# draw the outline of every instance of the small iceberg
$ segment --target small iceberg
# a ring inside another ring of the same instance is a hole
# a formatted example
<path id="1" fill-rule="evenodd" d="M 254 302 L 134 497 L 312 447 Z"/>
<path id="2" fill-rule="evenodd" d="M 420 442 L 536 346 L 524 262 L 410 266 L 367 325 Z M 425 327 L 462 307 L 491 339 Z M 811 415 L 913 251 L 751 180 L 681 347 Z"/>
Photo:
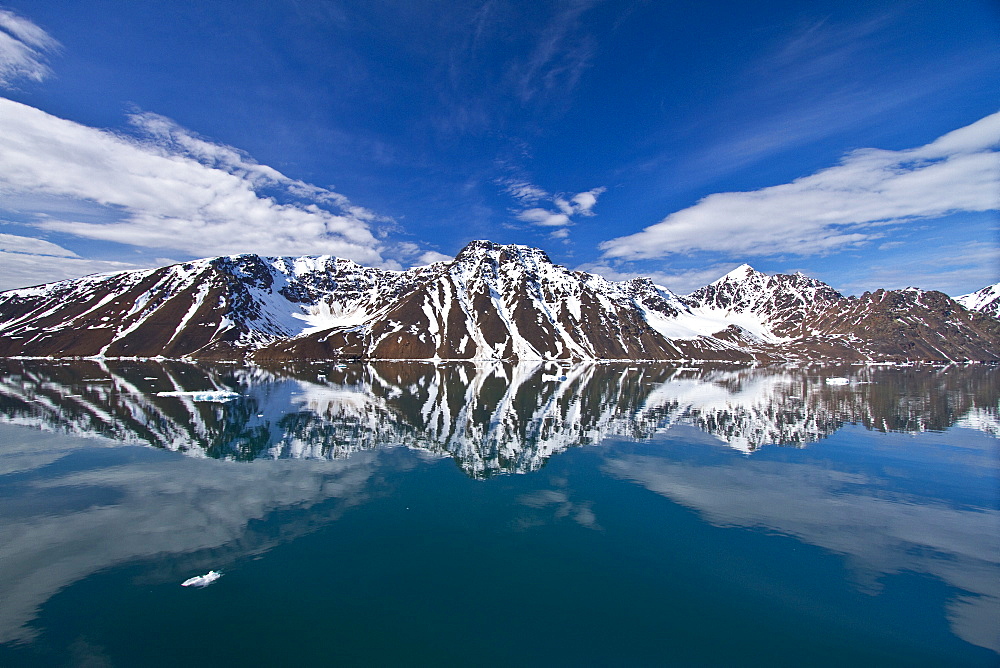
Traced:
<path id="1" fill-rule="evenodd" d="M 214 582 L 222 576 L 222 573 L 211 570 L 206 574 L 193 577 L 186 580 L 180 586 L 187 587 L 191 586 L 198 587 L 204 587 L 209 585 Z"/>
<path id="2" fill-rule="evenodd" d="M 849 385 L 851 381 L 847 378 L 841 377 L 831 377 L 825 379 L 825 383 L 829 385 Z"/>
<path id="3" fill-rule="evenodd" d="M 156 396 L 167 397 L 180 397 L 187 398 L 193 401 L 212 402 L 226 402 L 231 401 L 241 396 L 238 392 L 221 391 L 172 391 L 158 392 Z"/>

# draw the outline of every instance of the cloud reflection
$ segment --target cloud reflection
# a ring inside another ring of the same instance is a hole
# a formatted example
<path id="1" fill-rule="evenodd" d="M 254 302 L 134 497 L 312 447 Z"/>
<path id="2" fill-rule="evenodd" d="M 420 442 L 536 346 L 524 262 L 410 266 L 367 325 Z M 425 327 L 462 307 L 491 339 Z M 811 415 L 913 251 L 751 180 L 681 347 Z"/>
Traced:
<path id="1" fill-rule="evenodd" d="M 136 462 L 121 454 L 114 465 L 85 463 L 95 444 L 87 441 L 3 427 L 0 454 L 8 478 L 20 471 L 19 479 L 4 482 L 5 503 L 0 503 L 0 560 L 4 571 L 0 583 L 0 643 L 30 640 L 35 632 L 27 625 L 47 599 L 69 584 L 109 567 L 161 555 L 174 555 L 173 572 L 163 574 L 163 579 L 180 581 L 195 571 L 203 572 L 239 556 L 261 552 L 294 535 L 300 535 L 337 518 L 346 508 L 362 503 L 373 494 L 372 475 L 384 466 L 384 453 L 369 451 L 350 458 L 327 462 L 258 462 L 245 465 L 184 457 L 135 457 Z M 310 509 L 306 520 L 284 525 L 280 537 L 253 534 L 250 523 L 286 508 Z"/>
<path id="2" fill-rule="evenodd" d="M 711 466 L 673 460 L 665 456 L 630 455 L 609 457 L 602 466 L 605 473 L 637 484 L 698 512 L 707 521 L 719 527 L 751 527 L 785 534 L 844 556 L 865 586 L 877 588 L 878 578 L 905 572 L 925 573 L 937 577 L 962 593 L 948 601 L 948 618 L 956 635 L 973 644 L 1000 652 L 1000 641 L 995 624 L 1000 615 L 1000 511 L 995 507 L 964 507 L 942 500 L 897 492 L 889 482 L 888 463 L 861 469 L 846 465 L 838 469 L 833 461 L 780 462 L 752 459 Z M 941 478 L 956 474 L 954 454 L 949 447 L 921 452 L 922 465 L 933 467 Z M 998 472 L 995 460 L 979 473 L 997 478 Z"/>

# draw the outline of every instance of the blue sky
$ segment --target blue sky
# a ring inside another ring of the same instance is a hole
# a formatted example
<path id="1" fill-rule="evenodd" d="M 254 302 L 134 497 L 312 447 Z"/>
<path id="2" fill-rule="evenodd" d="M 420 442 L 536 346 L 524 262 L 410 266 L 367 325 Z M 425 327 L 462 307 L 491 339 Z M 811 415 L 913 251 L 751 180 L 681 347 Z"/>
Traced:
<path id="1" fill-rule="evenodd" d="M 802 271 L 848 293 L 913 285 L 957 295 L 1000 281 L 1000 47 L 1000 8 L 988 0 L 853 2 L 468 1 L 222 1 L 139 3 L 99 1 L 0 1 L 0 290 L 89 273 L 233 253 L 336 254 L 369 265 L 403 268 L 453 255 L 474 238 L 542 247 L 558 263 L 620 279 L 644 274 L 683 294 L 746 262 L 768 273 Z"/>

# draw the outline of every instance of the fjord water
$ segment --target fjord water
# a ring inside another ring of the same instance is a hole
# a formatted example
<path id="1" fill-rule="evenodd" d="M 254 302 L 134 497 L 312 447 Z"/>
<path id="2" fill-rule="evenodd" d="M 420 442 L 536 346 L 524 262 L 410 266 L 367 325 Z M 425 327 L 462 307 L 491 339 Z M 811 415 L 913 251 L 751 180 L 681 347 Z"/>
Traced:
<path id="1" fill-rule="evenodd" d="M 264 368 L 172 362 L 0 360 L 0 665 L 576 665 L 996 665 L 1000 659 L 1000 419 L 1000 370 L 983 366 L 916 367 L 682 368 L 659 365 L 502 365 L 391 363 Z M 214 569 L 224 575 L 205 588 L 181 587 L 181 582 Z M 231 401 L 198 401 L 183 392 L 237 392 Z"/>

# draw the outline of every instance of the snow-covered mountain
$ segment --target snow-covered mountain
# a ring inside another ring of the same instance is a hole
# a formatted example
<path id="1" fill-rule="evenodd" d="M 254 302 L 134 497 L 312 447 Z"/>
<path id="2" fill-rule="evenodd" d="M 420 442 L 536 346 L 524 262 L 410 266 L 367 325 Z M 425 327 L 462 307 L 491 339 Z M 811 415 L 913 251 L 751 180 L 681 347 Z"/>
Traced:
<path id="1" fill-rule="evenodd" d="M 845 297 L 826 284 L 801 274 L 768 276 L 745 265 L 684 298 L 643 278 L 618 283 L 553 264 L 542 251 L 522 246 L 505 246 L 482 241 L 470 244 L 449 264 L 376 318 L 360 326 L 338 327 L 277 342 L 257 352 L 256 359 L 591 359 L 768 361 L 798 359 L 965 359 L 992 360 L 1000 358 L 1000 328 L 995 321 L 967 311 L 942 293 L 906 290 Z"/>
<path id="2" fill-rule="evenodd" d="M 957 297 L 956 300 L 966 308 L 973 311 L 977 311 L 1000 319 L 1000 283 L 992 285 L 987 286 L 975 292 Z"/>
<path id="3" fill-rule="evenodd" d="M 216 359 L 370 359 L 587 360 L 591 359 L 765 361 L 805 359 L 1000 359 L 1000 321 L 964 307 L 943 294 L 910 289 L 844 297 L 828 285 L 800 274 L 767 276 L 745 265 L 683 298 L 643 278 L 617 282 L 554 264 L 541 249 L 475 240 L 450 261 L 403 271 L 368 268 L 334 257 L 273 258 L 245 255 L 202 260 L 151 270 L 107 274 L 0 293 L 0 356 L 186 357 Z"/>
<path id="4" fill-rule="evenodd" d="M 286 258 L 263 258 L 252 254 L 200 260 L 155 269 L 101 274 L 0 293 L 0 355 L 81 356 L 129 357 L 148 356 L 219 358 L 237 358 L 268 343 L 316 329 L 363 323 L 378 313 L 435 269 L 434 265 L 407 271 L 391 271 L 363 267 L 353 262 L 329 256 Z"/>
<path id="5" fill-rule="evenodd" d="M 687 307 L 675 294 L 641 279 L 616 284 L 596 275 L 572 271 L 552 263 L 543 251 L 528 247 L 479 241 L 469 244 L 452 262 L 407 293 L 379 316 L 359 327 L 345 326 L 304 335 L 269 347 L 260 358 L 303 357 L 353 357 L 387 359 L 674 359 L 686 357 L 683 351 L 656 330 L 651 321 L 672 318 Z"/>
<path id="6" fill-rule="evenodd" d="M 691 307 L 690 316 L 695 322 L 710 323 L 709 329 L 716 327 L 720 329 L 734 325 L 763 340 L 774 342 L 816 334 L 810 326 L 819 316 L 844 300 L 843 296 L 828 285 L 799 273 L 792 275 L 766 275 L 745 264 L 712 283 L 688 295 L 685 300 Z"/>

